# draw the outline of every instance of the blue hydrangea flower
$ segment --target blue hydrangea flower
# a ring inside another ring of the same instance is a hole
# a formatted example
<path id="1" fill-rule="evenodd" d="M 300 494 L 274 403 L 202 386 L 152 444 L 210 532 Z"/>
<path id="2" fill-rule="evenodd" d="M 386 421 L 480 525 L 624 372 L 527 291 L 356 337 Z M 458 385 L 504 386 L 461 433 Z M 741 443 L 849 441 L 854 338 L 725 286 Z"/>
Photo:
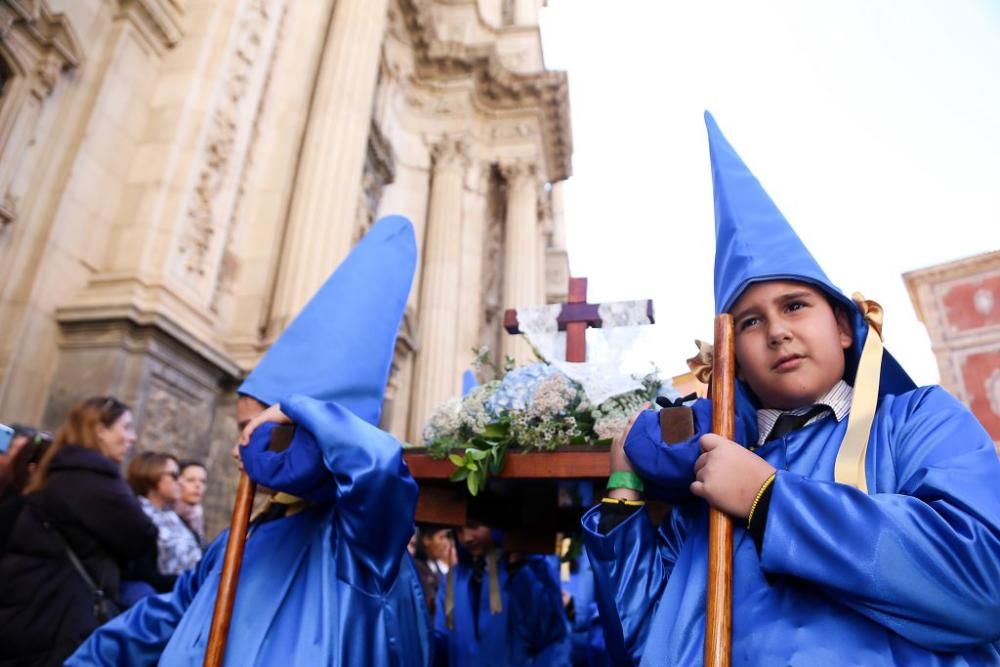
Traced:
<path id="1" fill-rule="evenodd" d="M 553 367 L 543 363 L 536 363 L 514 369 L 507 373 L 496 391 L 487 401 L 486 408 L 493 415 L 498 416 L 505 412 L 525 410 L 533 396 L 539 383 L 545 379 L 560 372 Z"/>

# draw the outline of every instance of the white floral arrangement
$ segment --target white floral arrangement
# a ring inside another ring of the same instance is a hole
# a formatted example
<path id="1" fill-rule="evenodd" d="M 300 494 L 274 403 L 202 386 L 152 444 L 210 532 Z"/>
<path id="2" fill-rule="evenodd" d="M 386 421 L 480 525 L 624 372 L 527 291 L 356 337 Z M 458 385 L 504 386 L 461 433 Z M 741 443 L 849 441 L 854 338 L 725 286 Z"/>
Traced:
<path id="1" fill-rule="evenodd" d="M 424 443 L 435 458 L 448 457 L 456 467 L 452 481 L 466 481 L 470 493 L 476 495 L 490 475 L 500 472 L 507 451 L 512 448 L 546 451 L 569 445 L 608 445 L 624 428 L 628 419 L 665 389 L 656 369 L 638 380 L 643 388 L 610 397 L 596 406 L 590 402 L 581 386 L 551 365 L 541 362 L 514 368 L 508 360 L 499 379 L 475 387 L 462 398 L 454 397 L 441 404 L 427 421 L 423 434 Z M 485 364 L 486 352 L 480 349 L 478 362 L 481 368 Z"/>

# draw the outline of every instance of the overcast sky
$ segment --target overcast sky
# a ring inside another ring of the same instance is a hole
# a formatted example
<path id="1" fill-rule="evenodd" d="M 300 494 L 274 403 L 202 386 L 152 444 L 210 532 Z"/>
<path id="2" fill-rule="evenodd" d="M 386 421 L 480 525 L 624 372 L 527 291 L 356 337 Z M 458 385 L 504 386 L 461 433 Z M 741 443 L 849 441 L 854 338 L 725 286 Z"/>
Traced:
<path id="1" fill-rule="evenodd" d="M 703 110 L 708 109 L 832 280 L 848 294 L 857 289 L 886 307 L 885 343 L 919 384 L 938 382 L 938 371 L 924 327 L 918 322 L 901 276 L 905 272 L 1000 248 L 1000 2 L 983 0 L 779 0 L 769 2 L 649 0 L 550 0 L 541 15 L 546 66 L 569 71 L 574 149 L 572 178 L 565 184 L 567 232 L 572 274 L 589 277 L 590 301 L 654 298 L 658 324 L 643 335 L 641 347 L 670 376 L 685 371 L 695 338 L 712 339 L 714 241 L 711 184 Z"/>

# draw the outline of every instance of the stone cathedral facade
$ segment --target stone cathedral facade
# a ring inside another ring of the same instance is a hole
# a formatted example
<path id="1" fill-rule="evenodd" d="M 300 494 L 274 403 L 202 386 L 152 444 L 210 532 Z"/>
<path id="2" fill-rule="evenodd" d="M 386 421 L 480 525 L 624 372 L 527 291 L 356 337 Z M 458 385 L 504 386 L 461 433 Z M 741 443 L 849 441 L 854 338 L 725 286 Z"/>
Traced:
<path id="1" fill-rule="evenodd" d="M 263 353 L 378 215 L 403 213 L 415 224 L 421 257 L 388 386 L 382 425 L 403 440 L 418 442 L 423 421 L 435 404 L 460 391 L 462 373 L 480 345 L 525 359 L 524 344 L 500 331 L 504 308 L 562 300 L 569 275 L 559 185 L 570 175 L 572 144 L 566 74 L 545 69 L 537 20 L 543 0 L 0 0 L 0 420 L 58 425 L 70 404 L 89 395 L 114 393 L 134 406 L 141 447 L 206 460 L 212 480 L 206 505 L 212 530 L 224 523 L 236 481 L 229 451 L 235 435 L 235 389 Z"/>

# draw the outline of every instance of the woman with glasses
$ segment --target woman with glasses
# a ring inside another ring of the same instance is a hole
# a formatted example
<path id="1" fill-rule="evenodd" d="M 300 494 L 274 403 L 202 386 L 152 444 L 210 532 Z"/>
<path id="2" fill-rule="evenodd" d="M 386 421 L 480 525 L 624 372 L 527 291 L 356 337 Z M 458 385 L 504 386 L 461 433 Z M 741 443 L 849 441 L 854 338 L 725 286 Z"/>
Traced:
<path id="1" fill-rule="evenodd" d="M 0 664 L 60 665 L 95 628 L 115 614 L 121 606 L 120 587 L 122 566 L 155 549 L 157 531 L 122 478 L 119 467 L 136 440 L 130 407 L 112 397 L 97 397 L 75 405 L 31 475 L 0 548 Z"/>
<path id="2" fill-rule="evenodd" d="M 158 550 L 157 569 L 161 575 L 176 575 L 195 566 L 202 557 L 202 551 L 194 534 L 184 523 L 173 508 L 180 498 L 181 488 L 179 481 L 180 471 L 178 460 L 170 454 L 149 451 L 140 453 L 133 458 L 128 466 L 127 479 L 138 497 L 143 510 L 156 526 L 158 531 Z"/>

